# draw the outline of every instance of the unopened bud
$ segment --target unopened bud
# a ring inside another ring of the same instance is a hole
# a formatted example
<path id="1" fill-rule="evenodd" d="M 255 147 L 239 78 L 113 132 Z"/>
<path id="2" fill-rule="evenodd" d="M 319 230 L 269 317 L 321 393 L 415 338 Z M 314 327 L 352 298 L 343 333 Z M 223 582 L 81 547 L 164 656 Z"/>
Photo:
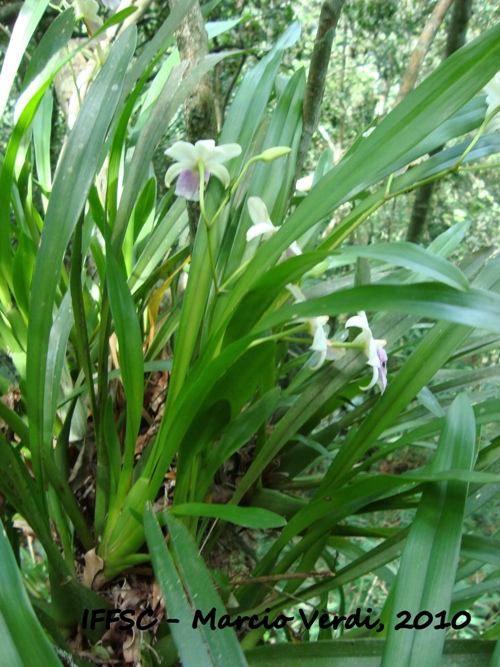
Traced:
<path id="1" fill-rule="evenodd" d="M 309 277 L 316 278 L 323 274 L 329 267 L 329 261 L 322 261 L 316 265 L 309 271 L 305 275 L 304 273 L 304 278 Z"/>
<path id="2" fill-rule="evenodd" d="M 259 157 L 258 155 L 259 159 L 265 162 L 270 162 L 275 160 L 291 152 L 292 148 L 283 146 L 278 146 L 265 150 Z"/>

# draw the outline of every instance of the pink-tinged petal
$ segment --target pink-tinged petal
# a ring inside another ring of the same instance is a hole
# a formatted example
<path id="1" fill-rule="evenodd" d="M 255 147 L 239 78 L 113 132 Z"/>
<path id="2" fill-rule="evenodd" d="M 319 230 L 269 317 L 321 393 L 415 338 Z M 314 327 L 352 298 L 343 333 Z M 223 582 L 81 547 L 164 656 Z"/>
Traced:
<path id="1" fill-rule="evenodd" d="M 228 144 L 216 147 L 214 139 L 201 139 L 194 145 L 185 141 L 178 141 L 165 151 L 167 155 L 176 161 L 179 165 L 173 165 L 167 172 L 166 178 L 167 186 L 176 175 L 181 175 L 184 171 L 198 173 L 200 168 L 204 168 L 205 174 L 212 174 L 222 182 L 226 189 L 230 183 L 229 173 L 222 163 L 240 154 L 242 148 L 237 144 Z M 199 188 L 195 190 L 192 181 L 193 177 L 187 174 L 177 183 L 176 193 L 181 194 L 187 198 L 195 201 L 199 200 Z M 208 176 L 205 176 L 205 182 L 208 182 Z"/>
<path id="2" fill-rule="evenodd" d="M 377 382 L 381 392 L 383 394 L 387 386 L 387 366 L 388 356 L 386 352 L 383 348 L 378 348 L 377 352 L 379 360 L 378 377 Z"/>
<path id="3" fill-rule="evenodd" d="M 229 187 L 230 182 L 230 178 L 229 173 L 223 165 L 215 163 L 211 163 L 209 167 L 209 171 L 217 178 L 221 181 L 225 188 Z"/>
<path id="4" fill-rule="evenodd" d="M 84 21 L 87 27 L 89 34 L 89 35 L 93 35 L 98 29 L 102 27 L 103 23 L 104 22 L 100 19 L 94 21 L 90 20 L 84 19 Z M 102 39 L 106 36 L 103 35 L 101 39 Z M 96 41 L 100 41 L 99 37 Z"/>
<path id="5" fill-rule="evenodd" d="M 89 32 L 89 34 L 93 34 L 97 30 L 104 24 L 98 14 L 99 6 L 95 0 L 75 0 L 75 7 L 77 18 L 83 18 Z"/>
<path id="6" fill-rule="evenodd" d="M 165 154 L 178 162 L 184 162 L 188 164 L 190 169 L 196 167 L 196 154 L 195 147 L 191 143 L 183 141 L 176 141 L 170 148 L 165 151 Z"/>
<path id="7" fill-rule="evenodd" d="M 276 232 L 277 228 L 269 222 L 263 222 L 252 225 L 254 226 L 250 227 L 246 234 L 246 241 L 248 242 L 256 237 L 261 236 L 268 237 Z"/>
<path id="8" fill-rule="evenodd" d="M 353 327 L 361 328 L 361 333 L 352 341 L 360 346 L 363 353 L 367 358 L 367 364 L 372 367 L 373 371 L 372 379 L 368 385 L 364 387 L 360 387 L 361 390 L 366 391 L 373 387 L 376 383 L 380 387 L 382 394 L 387 385 L 386 370 L 387 354 L 383 348 L 386 344 L 385 340 L 374 339 L 366 315 L 365 311 L 360 311 L 356 316 L 349 318 L 346 324 L 346 328 Z"/>
<path id="9" fill-rule="evenodd" d="M 291 258 L 302 254 L 302 251 L 299 245 L 294 241 L 282 254 L 278 262 L 279 263 Z"/>
<path id="10" fill-rule="evenodd" d="M 191 201 L 199 201 L 200 176 L 198 172 L 191 170 L 182 170 L 177 181 L 175 193 L 177 195 L 182 196 Z M 204 176 L 206 185 L 210 176 L 209 172 L 205 172 Z"/>
<path id="11" fill-rule="evenodd" d="M 387 370 L 386 365 L 388 357 L 387 354 L 383 348 L 376 348 L 375 358 L 367 362 L 373 369 L 372 381 L 365 387 L 360 387 L 363 391 L 367 391 L 377 383 L 382 394 L 384 392 L 387 385 Z"/>

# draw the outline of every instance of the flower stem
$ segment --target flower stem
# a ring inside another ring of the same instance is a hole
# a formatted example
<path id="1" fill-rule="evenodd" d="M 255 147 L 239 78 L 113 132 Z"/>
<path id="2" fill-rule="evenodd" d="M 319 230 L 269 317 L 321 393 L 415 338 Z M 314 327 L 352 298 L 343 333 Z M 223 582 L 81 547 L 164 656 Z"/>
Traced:
<path id="1" fill-rule="evenodd" d="M 286 340 L 289 335 L 293 334 L 307 330 L 307 324 L 303 323 L 305 324 L 298 326 L 291 329 L 267 336 L 254 340 L 248 347 L 253 347 L 260 344 L 264 342 L 275 340 Z M 302 340 L 299 342 L 303 342 Z"/>
<path id="2" fill-rule="evenodd" d="M 215 290 L 218 295 L 219 290 L 216 272 L 215 263 L 211 239 L 211 232 L 213 225 L 213 220 L 211 223 L 206 214 L 204 198 L 205 177 L 204 166 L 201 161 L 198 166 L 200 177 L 200 209 L 203 220 L 204 221 L 207 233 L 207 242 L 209 257 Z"/>

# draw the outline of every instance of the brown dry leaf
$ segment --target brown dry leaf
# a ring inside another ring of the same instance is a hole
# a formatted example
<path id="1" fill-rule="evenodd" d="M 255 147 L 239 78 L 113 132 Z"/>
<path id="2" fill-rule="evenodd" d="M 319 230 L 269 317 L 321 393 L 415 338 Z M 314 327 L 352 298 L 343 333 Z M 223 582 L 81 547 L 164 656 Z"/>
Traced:
<path id="1" fill-rule="evenodd" d="M 98 573 L 104 569 L 104 563 L 103 559 L 97 556 L 95 548 L 85 553 L 85 566 L 81 582 L 85 586 L 90 589 L 92 589 L 94 581 Z"/>
<path id="2" fill-rule="evenodd" d="M 125 662 L 130 662 L 134 664 L 142 664 L 141 657 L 141 634 L 138 630 L 134 628 L 132 637 L 128 643 L 124 642 L 123 647 L 123 656 Z"/>

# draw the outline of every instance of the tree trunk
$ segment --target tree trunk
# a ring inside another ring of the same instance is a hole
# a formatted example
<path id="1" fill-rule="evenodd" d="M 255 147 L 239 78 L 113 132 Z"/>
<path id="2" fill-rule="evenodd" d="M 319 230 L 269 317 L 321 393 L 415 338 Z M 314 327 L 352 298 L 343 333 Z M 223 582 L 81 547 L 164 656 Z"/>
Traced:
<path id="1" fill-rule="evenodd" d="M 325 86 L 325 82 L 330 58 L 333 40 L 340 15 L 345 0 L 324 0 L 321 9 L 318 28 L 313 49 L 309 71 L 303 107 L 303 126 L 301 140 L 299 147 L 293 184 L 291 189 L 292 193 L 306 157 L 312 137 L 318 126 Z"/>
<path id="2" fill-rule="evenodd" d="M 217 139 L 217 120 L 213 87 L 211 78 L 208 73 L 200 82 L 195 90 L 187 99 L 184 106 L 184 116 L 187 140 L 192 143 L 202 139 Z M 208 39 L 199 3 L 198 0 L 185 18 L 176 32 L 176 37 L 181 59 L 190 61 L 191 66 L 195 66 L 203 60 L 208 53 Z M 191 246 L 193 247 L 200 215 L 200 208 L 198 202 L 187 201 L 187 205 L 190 233 Z M 176 5 L 183 0 L 168 0 L 172 9 Z"/>
<path id="3" fill-rule="evenodd" d="M 414 202 L 406 239 L 408 241 L 416 243 L 420 242 L 431 210 L 431 201 L 436 183 L 430 182 L 417 190 Z M 468 23 L 472 10 L 473 0 L 455 0 L 450 25 L 448 31 L 445 58 L 449 57 L 466 43 L 466 35 Z M 443 149 L 441 147 L 434 152 L 438 152 Z"/>

